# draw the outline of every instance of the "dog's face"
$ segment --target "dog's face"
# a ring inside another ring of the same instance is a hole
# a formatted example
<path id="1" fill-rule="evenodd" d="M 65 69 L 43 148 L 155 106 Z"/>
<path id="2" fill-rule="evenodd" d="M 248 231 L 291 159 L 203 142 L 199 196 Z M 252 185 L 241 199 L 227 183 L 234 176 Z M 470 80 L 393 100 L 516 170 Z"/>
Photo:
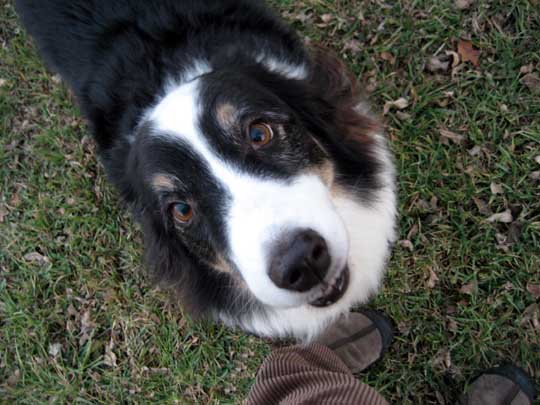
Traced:
<path id="1" fill-rule="evenodd" d="M 379 152 L 382 145 L 368 136 L 334 132 L 347 132 L 355 125 L 370 127 L 357 117 L 347 117 L 308 80 L 284 80 L 277 75 L 249 69 L 205 73 L 180 86 L 171 86 L 153 108 L 149 110 L 134 136 L 129 159 L 130 171 L 147 238 L 153 246 L 160 245 L 159 253 L 153 252 L 155 266 L 165 266 L 167 272 L 182 274 L 180 284 L 190 279 L 199 281 L 184 284 L 184 295 L 197 294 L 209 288 L 227 291 L 277 311 L 304 307 L 321 308 L 339 306 L 340 301 L 352 302 L 354 294 L 366 295 L 374 289 L 380 278 L 380 271 L 360 277 L 361 272 L 372 272 L 365 263 L 380 265 L 386 257 L 393 220 L 393 193 L 390 212 L 381 212 L 381 218 L 376 218 L 385 167 Z M 364 292 L 349 292 L 361 283 Z M 378 220 L 384 223 L 384 229 L 379 229 Z"/>

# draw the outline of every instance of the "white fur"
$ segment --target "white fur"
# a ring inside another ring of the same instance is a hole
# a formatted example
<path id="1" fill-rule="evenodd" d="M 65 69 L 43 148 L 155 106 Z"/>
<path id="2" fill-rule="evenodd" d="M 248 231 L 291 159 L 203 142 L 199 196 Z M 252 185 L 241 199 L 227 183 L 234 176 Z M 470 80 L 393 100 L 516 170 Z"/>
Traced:
<path id="1" fill-rule="evenodd" d="M 295 308 L 267 308 L 267 313 L 262 315 L 247 315 L 241 322 L 242 328 L 262 336 L 277 337 L 292 336 L 306 342 L 312 340 L 340 315 L 348 312 L 352 306 L 366 302 L 379 288 L 390 252 L 390 242 L 394 242 L 396 237 L 395 227 L 397 214 L 396 209 L 395 177 L 393 164 L 383 135 L 377 135 L 378 155 L 385 167 L 378 178 L 383 187 L 377 192 L 375 202 L 366 207 L 351 194 L 340 194 L 333 197 L 333 203 L 347 230 L 350 245 L 349 254 L 350 284 L 346 293 L 338 302 L 328 307 L 320 308 L 305 304 Z M 234 320 L 221 316 L 224 322 L 232 326 Z"/>
<path id="2" fill-rule="evenodd" d="M 308 73 L 305 65 L 301 64 L 292 64 L 284 60 L 279 60 L 278 58 L 264 54 L 260 54 L 255 57 L 255 59 L 257 62 L 262 64 L 271 72 L 280 74 L 290 79 L 295 79 L 300 80 L 306 78 Z"/>
<path id="3" fill-rule="evenodd" d="M 378 289 L 389 252 L 388 241 L 393 239 L 396 214 L 393 167 L 382 136 L 376 138 L 379 145 L 379 156 L 385 167 L 380 179 L 385 186 L 377 192 L 375 203 L 365 205 L 345 190 L 332 195 L 321 179 L 314 174 L 301 174 L 287 183 L 256 177 L 228 164 L 213 152 L 197 125 L 199 114 L 198 91 L 199 79 L 195 77 L 185 84 L 167 87 L 168 93 L 145 115 L 157 126 L 157 133 L 180 138 L 191 145 L 193 149 L 208 166 L 215 177 L 229 192 L 233 199 L 227 218 L 227 231 L 233 259 L 252 293 L 266 307 L 266 316 L 247 315 L 240 321 L 231 319 L 222 314 L 216 314 L 223 322 L 232 326 L 240 326 L 259 335 L 274 336 L 295 336 L 304 340 L 309 340 L 321 331 L 323 327 L 355 304 L 363 302 Z M 268 275 L 268 253 L 270 245 L 286 230 L 308 227 L 318 232 L 327 242 L 332 260 L 329 277 L 337 274 L 348 261 L 350 271 L 350 285 L 343 298 L 329 307 L 318 308 L 308 305 L 321 293 L 316 289 L 307 293 L 297 293 L 281 289 L 274 285 Z"/>

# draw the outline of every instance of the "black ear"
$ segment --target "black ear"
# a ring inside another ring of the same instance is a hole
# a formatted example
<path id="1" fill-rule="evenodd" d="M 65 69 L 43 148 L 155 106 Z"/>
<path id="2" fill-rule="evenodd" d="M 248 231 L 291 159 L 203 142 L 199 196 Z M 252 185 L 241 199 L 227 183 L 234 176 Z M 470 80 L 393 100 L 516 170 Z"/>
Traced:
<path id="1" fill-rule="evenodd" d="M 205 309 L 200 304 L 196 294 L 198 269 L 193 259 L 183 244 L 175 236 L 173 231 L 167 229 L 162 220 L 148 212 L 141 212 L 138 219 L 142 227 L 144 244 L 144 257 L 153 283 L 166 290 L 170 291 L 181 304 L 187 312 L 196 317 L 204 315 Z"/>
<path id="2" fill-rule="evenodd" d="M 154 283 L 173 294 L 186 312 L 195 318 L 208 317 L 220 312 L 234 315 L 255 309 L 257 305 L 253 301 L 250 294 L 229 274 L 215 270 L 199 260 L 190 252 L 176 235 L 174 230 L 166 227 L 161 219 L 147 212 L 143 212 L 139 220 L 143 229 L 145 249 L 145 260 Z"/>
<path id="3" fill-rule="evenodd" d="M 299 111 L 305 126 L 325 147 L 338 167 L 338 172 L 342 181 L 349 183 L 359 189 L 372 189 L 377 186 L 377 175 L 380 165 L 377 155 L 377 142 L 374 136 L 383 132 L 383 126 L 374 118 L 366 113 L 366 109 L 362 108 L 363 102 L 363 96 L 355 78 L 349 71 L 341 60 L 331 52 L 323 48 L 315 48 L 312 52 L 312 62 L 309 76 L 305 81 L 306 92 L 304 101 L 299 103 L 304 105 Z"/>

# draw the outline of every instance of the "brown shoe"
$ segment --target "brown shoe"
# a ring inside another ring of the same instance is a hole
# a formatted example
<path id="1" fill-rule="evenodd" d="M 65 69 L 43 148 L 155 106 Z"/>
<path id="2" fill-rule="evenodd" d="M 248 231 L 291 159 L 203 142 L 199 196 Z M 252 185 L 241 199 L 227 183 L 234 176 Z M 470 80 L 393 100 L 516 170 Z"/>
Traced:
<path id="1" fill-rule="evenodd" d="M 393 325 L 391 320 L 380 312 L 368 309 L 363 309 L 356 313 L 351 313 L 342 317 L 332 325 L 315 342 L 325 345 L 334 351 L 353 373 L 356 373 L 364 370 L 381 358 L 393 340 Z"/>
<path id="2" fill-rule="evenodd" d="M 476 378 L 469 388 L 468 392 L 463 396 L 461 401 L 463 405 L 532 405 L 534 396 L 534 386 L 529 376 L 520 367 L 510 365 L 498 367 L 486 371 Z"/>

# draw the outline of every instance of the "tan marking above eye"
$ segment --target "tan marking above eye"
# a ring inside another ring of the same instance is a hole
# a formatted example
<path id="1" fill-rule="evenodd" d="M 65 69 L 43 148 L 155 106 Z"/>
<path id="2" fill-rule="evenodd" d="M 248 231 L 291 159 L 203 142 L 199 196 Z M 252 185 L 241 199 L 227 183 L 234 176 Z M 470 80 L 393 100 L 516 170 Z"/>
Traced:
<path id="1" fill-rule="evenodd" d="M 225 102 L 217 106 L 216 111 L 216 117 L 220 126 L 223 128 L 230 128 L 235 124 L 237 115 L 238 115 L 238 111 L 231 103 Z"/>
<path id="2" fill-rule="evenodd" d="M 171 191 L 175 189 L 175 179 L 173 176 L 165 174 L 157 174 L 152 177 L 150 182 L 152 187 L 154 191 L 158 192 L 163 191 Z"/>

